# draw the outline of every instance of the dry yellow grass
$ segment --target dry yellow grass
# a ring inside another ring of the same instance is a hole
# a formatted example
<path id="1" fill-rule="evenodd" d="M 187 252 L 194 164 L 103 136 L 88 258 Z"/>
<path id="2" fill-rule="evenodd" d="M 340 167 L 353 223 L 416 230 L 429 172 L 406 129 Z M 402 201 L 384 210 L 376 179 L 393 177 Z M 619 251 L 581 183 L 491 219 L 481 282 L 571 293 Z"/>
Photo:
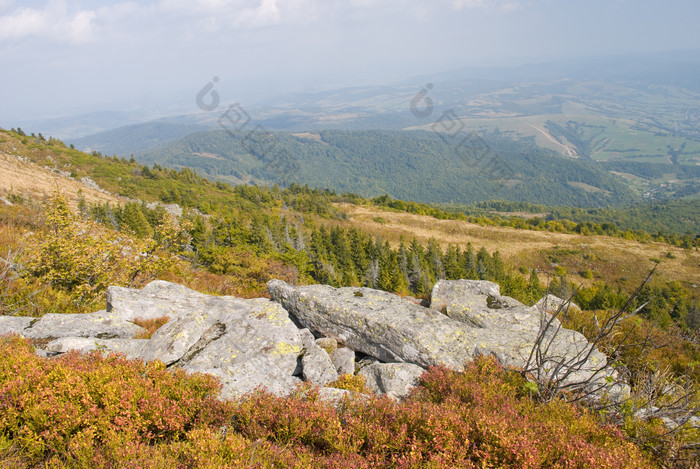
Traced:
<path id="1" fill-rule="evenodd" d="M 65 195 L 75 206 L 81 195 L 86 202 L 94 204 L 107 202 L 114 203 L 123 203 L 125 199 L 90 188 L 78 181 L 55 173 L 34 163 L 21 160 L 15 156 L 0 151 L 0 195 L 5 196 L 11 192 L 24 198 L 29 195 L 36 200 L 42 200 L 45 195 L 50 195 L 58 191 Z M 79 196 L 78 190 L 82 191 Z"/>
<path id="2" fill-rule="evenodd" d="M 440 220 L 426 216 L 388 211 L 375 207 L 358 206 L 349 204 L 338 204 L 339 209 L 348 215 L 348 220 L 335 222 L 340 226 L 349 227 L 354 226 L 380 236 L 396 246 L 402 236 L 408 242 L 414 237 L 424 242 L 434 237 L 442 246 L 453 244 L 465 247 L 469 241 L 478 250 L 482 245 L 490 252 L 499 250 L 506 262 L 516 266 L 536 267 L 543 272 L 553 270 L 553 261 L 567 269 L 572 280 L 588 283 L 596 280 L 586 280 L 575 275 L 587 269 L 592 269 L 603 281 L 614 282 L 630 287 L 641 281 L 653 265 L 651 258 L 662 259 L 658 274 L 667 280 L 678 280 L 700 286 L 700 253 L 696 250 L 683 249 L 656 242 L 645 243 L 607 236 L 590 236 L 522 230 L 507 227 L 483 226 L 458 220 Z"/>

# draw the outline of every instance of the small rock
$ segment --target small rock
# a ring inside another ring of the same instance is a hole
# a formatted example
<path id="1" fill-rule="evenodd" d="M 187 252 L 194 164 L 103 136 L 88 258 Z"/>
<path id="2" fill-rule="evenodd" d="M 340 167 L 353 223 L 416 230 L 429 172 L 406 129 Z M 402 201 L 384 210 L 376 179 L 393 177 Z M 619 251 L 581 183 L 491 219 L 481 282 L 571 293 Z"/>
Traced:
<path id="1" fill-rule="evenodd" d="M 337 341 L 332 338 L 322 337 L 317 339 L 316 338 L 316 343 L 322 348 L 329 354 L 333 353 L 338 347 Z"/>
<path id="2" fill-rule="evenodd" d="M 302 371 L 304 380 L 316 385 L 322 386 L 337 379 L 338 374 L 331 359 L 326 351 L 317 344 L 312 333 L 307 329 L 301 329 L 300 334 L 305 351 L 302 357 Z"/>
<path id="3" fill-rule="evenodd" d="M 419 366 L 408 363 L 375 363 L 362 369 L 358 374 L 364 377 L 366 384 L 371 390 L 377 394 L 384 394 L 393 399 L 402 399 L 419 383 L 419 379 L 425 370 Z"/>
<path id="4" fill-rule="evenodd" d="M 340 409 L 344 401 L 349 400 L 365 400 L 369 398 L 369 395 L 352 391 L 329 387 L 323 387 L 318 390 L 318 396 L 320 401 L 329 404 L 337 409 Z"/>
<path id="5" fill-rule="evenodd" d="M 352 349 L 345 347 L 339 348 L 330 355 L 330 357 L 335 368 L 340 375 L 345 374 L 355 374 L 355 353 Z"/>
<path id="6" fill-rule="evenodd" d="M 381 363 L 375 358 L 370 356 L 366 356 L 358 361 L 357 360 L 355 366 L 356 364 L 355 370 L 357 374 L 364 368 L 375 363 Z"/>

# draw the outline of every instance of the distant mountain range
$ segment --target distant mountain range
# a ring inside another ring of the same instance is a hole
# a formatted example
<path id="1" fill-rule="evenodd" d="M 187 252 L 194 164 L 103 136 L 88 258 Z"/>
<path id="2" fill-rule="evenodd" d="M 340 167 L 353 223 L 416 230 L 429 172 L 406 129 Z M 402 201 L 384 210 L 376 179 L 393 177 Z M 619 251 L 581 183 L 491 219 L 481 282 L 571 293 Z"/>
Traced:
<path id="1" fill-rule="evenodd" d="M 273 135 L 302 167 L 296 176 L 300 182 L 370 195 L 385 191 L 393 196 L 422 201 L 475 201 L 496 195 L 481 178 L 482 188 L 472 188 L 472 173 L 450 159 L 451 145 L 442 146 L 432 131 L 446 131 L 445 121 L 466 135 L 473 132 L 486 137 L 513 160 L 508 162 L 519 170 L 516 186 L 499 186 L 500 195 L 539 203 L 600 204 L 638 200 L 699 197 L 700 139 L 700 54 L 693 51 L 652 55 L 598 58 L 527 65 L 517 67 L 467 68 L 413 78 L 392 85 L 338 89 L 314 93 L 289 94 L 234 107 L 250 121 L 241 133 L 257 128 Z M 237 137 L 222 137 L 222 116 L 234 102 L 222 94 L 222 104 L 212 111 L 173 116 L 111 129 L 67 141 L 80 149 L 135 158 L 147 163 L 193 167 L 212 178 L 234 182 L 285 183 L 285 178 L 278 178 L 254 155 L 235 147 Z M 541 172 L 555 154 L 565 157 L 556 163 L 580 172 L 578 179 L 569 179 L 560 185 L 528 189 L 544 181 L 560 180 L 560 175 Z M 539 162 L 521 166 L 523 154 Z M 409 130 L 429 131 L 423 136 L 417 133 L 399 133 Z M 424 161 L 441 161 L 440 165 L 420 165 Z M 436 181 L 435 187 L 427 188 L 424 180 Z M 313 133 L 311 140 L 295 134 Z M 396 131 L 372 134 L 366 130 Z M 585 183 L 573 190 L 570 183 Z M 334 129 L 352 133 L 332 133 Z"/>

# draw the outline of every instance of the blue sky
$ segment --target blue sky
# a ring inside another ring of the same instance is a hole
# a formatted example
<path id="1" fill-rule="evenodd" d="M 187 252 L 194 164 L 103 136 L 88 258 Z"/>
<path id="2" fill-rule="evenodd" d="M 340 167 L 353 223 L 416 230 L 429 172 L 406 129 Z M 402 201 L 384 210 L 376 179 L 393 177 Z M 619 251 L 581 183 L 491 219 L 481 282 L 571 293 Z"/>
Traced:
<path id="1" fill-rule="evenodd" d="M 388 83 L 406 77 L 474 65 L 513 65 L 528 62 L 611 54 L 700 49 L 699 27 L 700 3 L 696 0 L 249 0 L 164 0 L 147 2 L 58 0 L 40 1 L 0 0 L 0 121 L 57 116 L 100 109 L 129 109 L 151 100 L 191 103 L 193 94 L 216 75 L 223 89 L 243 100 L 247 96 L 326 89 L 330 87 Z"/>

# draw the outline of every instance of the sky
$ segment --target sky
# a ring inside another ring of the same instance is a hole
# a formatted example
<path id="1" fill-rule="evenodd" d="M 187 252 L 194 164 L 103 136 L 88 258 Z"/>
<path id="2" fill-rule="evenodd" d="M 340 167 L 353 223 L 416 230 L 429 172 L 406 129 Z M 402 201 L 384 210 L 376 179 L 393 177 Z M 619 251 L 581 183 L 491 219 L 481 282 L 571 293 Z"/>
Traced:
<path id="1" fill-rule="evenodd" d="M 14 119 L 34 119 L 64 116 L 99 110 L 129 110 L 149 105 L 194 107 L 194 95 L 210 81 L 237 98 L 293 92 L 310 92 L 337 87 L 392 83 L 412 76 L 472 66 L 505 65 L 602 55 L 700 49 L 699 0 L 187 0 L 127 1 L 47 0 L 28 1 L 0 0 L 0 125 L 7 126 Z"/>

